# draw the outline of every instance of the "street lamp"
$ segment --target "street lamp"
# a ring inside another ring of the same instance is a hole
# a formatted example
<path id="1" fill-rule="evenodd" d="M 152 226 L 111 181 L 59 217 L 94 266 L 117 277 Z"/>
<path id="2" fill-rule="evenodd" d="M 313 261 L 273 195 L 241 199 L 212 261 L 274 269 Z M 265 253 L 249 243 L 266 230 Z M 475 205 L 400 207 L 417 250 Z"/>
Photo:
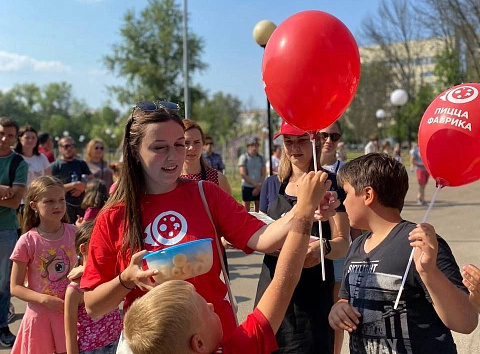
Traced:
<path id="1" fill-rule="evenodd" d="M 276 28 L 276 25 L 272 21 L 266 20 L 262 20 L 256 24 L 253 30 L 253 35 L 255 42 L 263 48 L 265 48 L 270 37 Z M 270 169 L 269 174 L 271 175 L 273 174 L 272 155 L 272 131 L 271 124 L 270 103 L 267 96 L 267 115 L 268 137 L 268 149 Z"/>
<path id="2" fill-rule="evenodd" d="M 69 135 L 69 131 L 65 130 L 66 131 L 62 131 L 64 132 L 62 133 L 64 137 L 70 136 Z"/>
<path id="3" fill-rule="evenodd" d="M 392 104 L 393 105 L 397 107 L 397 115 L 397 120 L 399 120 L 399 114 L 400 108 L 406 104 L 408 100 L 408 94 L 405 90 L 401 89 L 397 89 L 392 92 L 390 96 L 390 100 Z M 397 137 L 398 143 L 402 144 L 401 143 L 400 132 L 399 127 L 397 121 L 397 131 L 398 135 Z"/>
<path id="4" fill-rule="evenodd" d="M 381 109 L 378 109 L 376 112 L 376 118 L 380 121 L 377 124 L 378 128 L 379 127 L 381 133 L 382 128 L 384 124 L 383 120 L 386 118 L 386 114 L 385 110 Z"/>

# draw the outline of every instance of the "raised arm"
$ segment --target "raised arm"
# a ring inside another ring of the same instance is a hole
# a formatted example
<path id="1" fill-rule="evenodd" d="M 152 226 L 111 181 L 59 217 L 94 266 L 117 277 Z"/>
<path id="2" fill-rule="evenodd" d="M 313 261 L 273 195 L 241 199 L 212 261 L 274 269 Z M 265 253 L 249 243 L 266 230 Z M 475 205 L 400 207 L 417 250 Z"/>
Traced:
<path id="1" fill-rule="evenodd" d="M 412 247 L 416 247 L 414 255 L 415 266 L 423 281 L 433 302 L 435 310 L 442 321 L 449 329 L 461 333 L 469 334 L 475 329 L 478 323 L 478 314 L 476 310 L 470 302 L 467 294 L 463 292 L 451 282 L 437 266 L 437 256 L 439 247 L 435 229 L 429 224 L 424 223 L 418 225 L 410 234 L 409 239 Z"/>
<path id="2" fill-rule="evenodd" d="M 313 222 L 312 215 L 329 187 L 331 182 L 327 180 L 328 174 L 321 172 L 315 173 L 311 172 L 299 181 L 298 196 L 298 202 L 293 215 L 285 242 L 280 253 L 274 277 L 271 283 L 258 303 L 257 307 L 263 314 L 269 322 L 275 334 L 280 326 L 291 299 L 294 290 L 300 278 L 305 257 L 309 242 L 311 228 Z"/>

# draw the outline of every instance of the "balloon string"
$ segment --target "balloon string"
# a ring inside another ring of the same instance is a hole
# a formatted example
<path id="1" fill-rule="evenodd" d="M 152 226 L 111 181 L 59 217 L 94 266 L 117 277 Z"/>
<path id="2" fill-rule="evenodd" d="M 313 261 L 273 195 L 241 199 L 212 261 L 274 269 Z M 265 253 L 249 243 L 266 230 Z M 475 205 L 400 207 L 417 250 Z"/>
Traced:
<path id="1" fill-rule="evenodd" d="M 406 280 L 413 258 L 416 247 L 413 247 L 409 258 L 406 270 L 403 276 L 402 282 L 394 305 L 394 310 L 396 310 L 398 306 L 401 295 L 403 291 Z M 422 223 L 425 223 L 436 199 L 439 191 L 442 187 L 443 186 L 439 185 L 436 188 L 434 195 L 433 195 L 428 208 L 426 212 L 422 221 Z"/>
<path id="2" fill-rule="evenodd" d="M 320 256 L 322 275 L 322 280 L 324 281 L 326 280 L 325 273 L 324 250 L 323 243 L 324 242 L 323 237 L 323 233 L 321 225 L 321 221 L 318 221 L 318 230 L 320 245 Z M 316 174 L 318 171 L 318 167 L 316 155 L 316 131 L 310 133 L 310 140 L 312 144 L 312 148 L 314 165 L 314 170 Z M 320 212 L 320 207 L 319 205 L 318 211 Z"/>

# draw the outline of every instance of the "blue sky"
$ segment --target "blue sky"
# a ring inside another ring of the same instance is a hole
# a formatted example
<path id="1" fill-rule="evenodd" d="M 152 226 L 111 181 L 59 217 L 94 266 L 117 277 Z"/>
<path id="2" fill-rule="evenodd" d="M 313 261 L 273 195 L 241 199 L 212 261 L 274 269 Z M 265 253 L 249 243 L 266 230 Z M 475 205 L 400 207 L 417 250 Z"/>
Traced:
<path id="1" fill-rule="evenodd" d="M 106 86 L 123 82 L 106 71 L 101 58 L 111 52 L 112 44 L 120 42 L 119 30 L 125 13 L 128 9 L 133 9 L 138 13 L 148 4 L 147 0 L 1 0 L 0 7 L 2 18 L 0 25 L 0 90 L 6 91 L 18 83 L 34 83 L 41 86 L 51 82 L 65 81 L 72 84 L 75 97 L 86 101 L 91 108 L 98 108 L 109 99 L 116 102 L 107 92 Z M 194 83 L 199 83 L 211 93 L 221 91 L 238 96 L 249 108 L 264 107 L 265 98 L 261 78 L 262 49 L 254 42 L 252 35 L 253 28 L 258 21 L 267 19 L 279 24 L 288 17 L 300 11 L 314 9 L 329 12 L 343 21 L 358 40 L 362 19 L 375 13 L 380 0 L 270 0 L 188 0 L 188 7 L 190 15 L 189 29 L 205 39 L 205 50 L 203 59 L 210 67 L 203 73 L 194 77 Z"/>

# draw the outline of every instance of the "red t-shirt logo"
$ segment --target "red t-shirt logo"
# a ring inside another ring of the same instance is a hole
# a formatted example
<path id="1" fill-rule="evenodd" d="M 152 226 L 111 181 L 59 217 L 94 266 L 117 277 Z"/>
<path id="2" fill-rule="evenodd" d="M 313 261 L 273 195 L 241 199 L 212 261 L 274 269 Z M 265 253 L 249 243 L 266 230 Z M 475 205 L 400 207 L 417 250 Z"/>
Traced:
<path id="1" fill-rule="evenodd" d="M 159 214 L 152 223 L 148 224 L 144 232 L 146 233 L 145 243 L 149 245 L 156 246 L 160 245 L 169 246 L 177 244 L 183 239 L 186 234 L 187 226 L 187 221 L 182 215 L 174 211 L 169 211 Z"/>

